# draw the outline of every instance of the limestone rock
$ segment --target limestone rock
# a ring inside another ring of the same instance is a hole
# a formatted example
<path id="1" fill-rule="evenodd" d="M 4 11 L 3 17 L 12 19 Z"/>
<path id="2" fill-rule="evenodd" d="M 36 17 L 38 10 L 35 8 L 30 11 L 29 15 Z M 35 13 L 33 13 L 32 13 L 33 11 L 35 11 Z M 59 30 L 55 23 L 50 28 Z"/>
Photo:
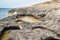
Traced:
<path id="1" fill-rule="evenodd" d="M 60 3 L 57 2 L 41 3 L 41 4 L 32 5 L 31 7 L 25 7 L 25 8 L 14 8 L 14 9 L 12 9 L 9 11 L 10 14 L 14 14 L 12 16 L 9 16 L 9 17 L 5 18 L 4 19 L 0 20 L 0 27 L 10 27 L 10 26 L 19 26 L 20 27 L 20 30 L 7 30 L 10 33 L 6 39 L 6 40 L 48 40 L 50 36 L 50 40 L 52 39 L 53 40 L 53 39 L 56 39 L 57 40 L 59 39 L 60 40 Z M 37 19 L 37 20 L 36 20 Z M 34 22 L 33 21 L 34 21 Z M 36 21 L 36 22 L 35 22 Z M 47 38 L 48 38 L 48 39 Z"/>

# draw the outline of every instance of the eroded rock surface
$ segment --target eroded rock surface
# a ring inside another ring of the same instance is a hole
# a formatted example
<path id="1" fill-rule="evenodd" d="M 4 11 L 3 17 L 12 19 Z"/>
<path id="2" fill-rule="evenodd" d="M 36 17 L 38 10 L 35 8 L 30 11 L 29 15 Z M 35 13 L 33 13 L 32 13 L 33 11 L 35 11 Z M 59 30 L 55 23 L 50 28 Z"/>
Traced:
<path id="1" fill-rule="evenodd" d="M 50 37 L 50 39 L 51 40 L 55 39 L 53 40 L 58 40 L 59 39 L 60 40 L 60 3 L 55 1 L 56 2 L 49 2 L 48 4 L 48 2 L 44 4 L 44 3 L 31 6 L 31 7 L 20 8 L 16 8 L 9 11 L 10 14 L 14 14 L 13 15 L 5 18 L 1 20 L 0 21 L 0 27 L 6 27 L 15 26 L 19 26 L 20 28 L 20 30 L 10 30 L 6 31 L 10 33 L 9 34 L 7 38 L 5 39 L 8 40 L 49 40 L 49 39 L 45 39 Z M 2 37 L 2 39 L 3 39 L 3 38 Z"/>

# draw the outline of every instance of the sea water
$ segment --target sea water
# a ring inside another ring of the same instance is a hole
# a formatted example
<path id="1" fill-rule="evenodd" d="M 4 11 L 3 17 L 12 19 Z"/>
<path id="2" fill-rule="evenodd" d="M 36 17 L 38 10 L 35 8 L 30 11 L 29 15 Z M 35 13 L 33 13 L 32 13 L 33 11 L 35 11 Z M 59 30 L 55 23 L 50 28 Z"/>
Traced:
<path id="1" fill-rule="evenodd" d="M 8 11 L 12 9 L 10 8 L 0 8 L 0 19 L 2 19 L 8 16 L 9 16 Z"/>

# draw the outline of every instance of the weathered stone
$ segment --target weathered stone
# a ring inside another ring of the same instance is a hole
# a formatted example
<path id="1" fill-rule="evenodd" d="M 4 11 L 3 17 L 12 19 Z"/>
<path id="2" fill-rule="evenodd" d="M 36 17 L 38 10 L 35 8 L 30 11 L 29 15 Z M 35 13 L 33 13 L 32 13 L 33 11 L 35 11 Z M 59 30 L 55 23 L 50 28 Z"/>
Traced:
<path id="1" fill-rule="evenodd" d="M 42 4 L 37 4 L 37 5 L 34 5 L 30 7 L 25 7 L 25 8 L 15 8 L 15 9 L 12 9 L 8 12 L 13 14 L 14 15 L 4 18 L 4 19 L 0 20 L 0 27 L 10 27 L 10 26 L 19 26 L 20 27 L 20 30 L 8 30 L 9 33 L 10 33 L 6 39 L 6 40 L 49 40 L 49 36 L 50 38 L 52 37 L 53 39 L 57 39 L 57 40 L 59 39 L 60 40 L 60 6 L 59 5 L 60 5 L 60 3 L 59 2 L 50 2 L 49 4 L 48 3 L 45 3 L 46 4 L 42 3 Z M 33 19 L 34 21 L 36 21 L 35 19 L 38 19 L 37 22 L 33 22 L 30 20 L 29 19 Z M 28 17 L 28 20 L 27 21 L 25 17 Z M 31 18 L 29 18 L 29 16 L 31 16 Z M 22 20 L 25 19 L 25 20 Z M 22 19 L 22 18 L 24 18 Z M 39 21 L 38 21 L 39 20 Z M 28 21 L 28 22 L 27 22 Z M 29 21 L 30 21 L 30 22 Z M 48 39 L 47 39 L 48 38 Z M 52 40 L 52 39 L 51 40 Z"/>

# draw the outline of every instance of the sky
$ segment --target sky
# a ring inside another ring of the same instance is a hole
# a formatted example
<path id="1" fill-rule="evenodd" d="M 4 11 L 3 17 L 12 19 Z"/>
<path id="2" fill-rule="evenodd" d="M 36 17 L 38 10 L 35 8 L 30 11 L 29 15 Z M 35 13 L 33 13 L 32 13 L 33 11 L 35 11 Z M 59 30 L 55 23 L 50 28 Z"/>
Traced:
<path id="1" fill-rule="evenodd" d="M 0 8 L 11 8 L 22 7 L 29 6 L 33 4 L 42 3 L 40 2 L 50 1 L 48 0 L 0 0 Z"/>

